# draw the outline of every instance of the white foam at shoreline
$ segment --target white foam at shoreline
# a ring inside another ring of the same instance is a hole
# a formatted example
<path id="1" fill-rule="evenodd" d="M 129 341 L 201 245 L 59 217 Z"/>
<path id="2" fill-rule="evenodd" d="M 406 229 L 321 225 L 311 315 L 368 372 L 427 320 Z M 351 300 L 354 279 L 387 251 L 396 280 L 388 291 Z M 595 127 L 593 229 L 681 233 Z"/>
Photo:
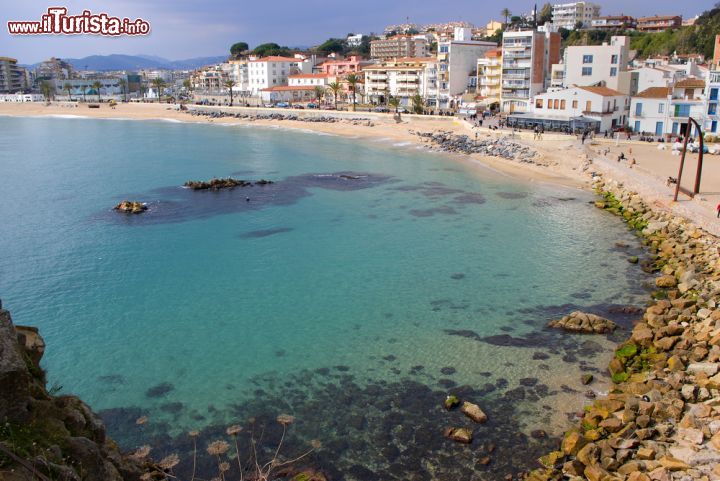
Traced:
<path id="1" fill-rule="evenodd" d="M 47 117 L 57 118 L 70 119 L 89 119 L 93 118 L 93 117 L 81 115 L 63 114 L 48 114 Z"/>

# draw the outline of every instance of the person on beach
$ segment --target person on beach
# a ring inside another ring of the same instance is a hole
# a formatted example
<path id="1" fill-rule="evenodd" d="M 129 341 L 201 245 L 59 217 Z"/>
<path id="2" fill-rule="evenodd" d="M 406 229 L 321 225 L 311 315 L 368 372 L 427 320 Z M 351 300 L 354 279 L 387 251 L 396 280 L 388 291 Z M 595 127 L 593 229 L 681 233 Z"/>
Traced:
<path id="1" fill-rule="evenodd" d="M 719 202 L 716 208 L 717 214 L 717 218 L 720 218 L 720 204 Z"/>
<path id="2" fill-rule="evenodd" d="M 534 140 L 538 140 L 539 134 L 539 127 L 536 125 L 534 128 Z"/>
<path id="3" fill-rule="evenodd" d="M 544 126 L 541 126 L 540 129 L 538 136 L 538 140 L 542 140 L 542 136 L 544 133 Z"/>

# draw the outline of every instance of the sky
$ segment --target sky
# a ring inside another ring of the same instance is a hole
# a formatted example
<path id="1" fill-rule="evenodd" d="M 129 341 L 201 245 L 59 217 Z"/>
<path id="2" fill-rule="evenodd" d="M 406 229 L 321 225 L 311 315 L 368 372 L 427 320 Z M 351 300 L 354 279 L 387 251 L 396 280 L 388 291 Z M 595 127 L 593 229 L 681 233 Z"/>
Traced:
<path id="1" fill-rule="evenodd" d="M 324 0 L 150 0 L 54 0 L 49 3 L 37 0 L 0 0 L 0 56 L 16 57 L 21 64 L 37 63 L 50 57 L 69 58 L 109 54 L 152 55 L 174 60 L 227 54 L 231 43 L 245 41 L 252 47 L 261 43 L 272 42 L 290 46 L 313 46 L 331 37 L 343 37 L 349 33 L 381 32 L 386 25 L 404 23 L 408 17 L 411 23 L 421 24 L 460 20 L 482 25 L 493 19 L 501 19 L 500 12 L 505 6 L 514 14 L 530 12 L 534 2 L 522 0 L 379 0 L 348 1 Z M 79 14 L 85 9 L 118 17 L 141 18 L 150 22 L 152 30 L 148 36 L 135 37 L 61 36 L 10 36 L 6 25 L 8 21 L 37 21 L 49 6 L 66 6 L 71 14 Z M 601 15 L 626 14 L 635 16 L 677 14 L 689 18 L 713 7 L 714 0 L 652 0 L 606 0 L 597 2 L 602 6 Z"/>

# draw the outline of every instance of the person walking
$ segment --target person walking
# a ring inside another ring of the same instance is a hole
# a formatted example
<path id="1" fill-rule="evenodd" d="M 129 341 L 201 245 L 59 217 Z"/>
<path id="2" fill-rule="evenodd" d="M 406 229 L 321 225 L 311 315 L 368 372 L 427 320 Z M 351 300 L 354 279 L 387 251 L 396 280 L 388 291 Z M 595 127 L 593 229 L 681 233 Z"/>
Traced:
<path id="1" fill-rule="evenodd" d="M 538 140 L 539 134 L 539 127 L 536 125 L 535 124 L 534 131 L 534 140 Z"/>
<path id="2" fill-rule="evenodd" d="M 719 202 L 716 208 L 717 214 L 717 218 L 720 218 L 720 204 Z"/>

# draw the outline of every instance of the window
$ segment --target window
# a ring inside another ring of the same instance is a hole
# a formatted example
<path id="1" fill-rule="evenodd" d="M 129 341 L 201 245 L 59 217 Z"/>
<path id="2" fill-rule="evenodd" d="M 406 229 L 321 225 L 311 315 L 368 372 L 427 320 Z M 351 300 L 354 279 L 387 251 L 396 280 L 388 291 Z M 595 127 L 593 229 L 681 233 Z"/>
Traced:
<path id="1" fill-rule="evenodd" d="M 553 109 L 553 101 L 554 100 L 550 99 L 548 101 L 548 109 Z"/>
<path id="2" fill-rule="evenodd" d="M 675 106 L 675 112 L 674 116 L 677 117 L 689 117 L 690 115 L 690 109 L 691 105 L 689 104 L 680 104 Z"/>
<path id="3" fill-rule="evenodd" d="M 664 103 L 660 103 L 658 106 L 658 113 L 662 114 L 663 112 L 664 114 L 664 109 L 665 105 Z"/>
<path id="4" fill-rule="evenodd" d="M 611 58 L 611 64 L 617 64 L 618 62 L 618 55 L 612 55 Z"/>
<path id="5" fill-rule="evenodd" d="M 448 53 L 449 49 L 450 48 L 446 45 L 444 45 L 440 47 L 440 53 Z"/>
<path id="6" fill-rule="evenodd" d="M 714 101 L 714 100 L 718 100 L 718 88 L 711 88 L 710 91 L 709 100 Z"/>
<path id="7" fill-rule="evenodd" d="M 582 70 L 582 76 L 591 76 L 592 74 L 592 67 L 583 67 Z"/>
<path id="8" fill-rule="evenodd" d="M 617 76 L 617 68 L 615 67 L 611 67 L 610 70 L 610 77 L 614 77 Z"/>
<path id="9" fill-rule="evenodd" d="M 543 103 L 544 103 L 543 99 L 536 99 L 536 103 L 535 107 L 538 109 L 542 109 L 543 107 Z"/>
<path id="10" fill-rule="evenodd" d="M 572 108 L 575 109 L 578 107 L 578 102 L 577 100 L 573 100 L 572 104 Z"/>
<path id="11" fill-rule="evenodd" d="M 637 116 L 641 116 L 642 114 L 642 103 L 638 102 L 636 105 L 635 111 L 635 115 Z"/>
<path id="12" fill-rule="evenodd" d="M 562 99 L 564 100 L 561 100 L 560 108 L 561 110 L 565 110 L 566 106 L 566 100 Z"/>
<path id="13" fill-rule="evenodd" d="M 585 107 L 585 111 L 587 112 L 591 112 L 592 110 L 592 103 L 591 101 L 587 101 Z"/>
<path id="14" fill-rule="evenodd" d="M 584 55 L 583 58 L 583 64 L 589 64 L 593 63 L 593 55 Z"/>
<path id="15" fill-rule="evenodd" d="M 556 99 L 554 101 L 554 109 L 559 109 L 559 101 L 560 100 Z"/>
<path id="16" fill-rule="evenodd" d="M 708 107 L 708 114 L 711 115 L 716 115 L 717 113 L 717 104 L 715 103 L 710 103 Z"/>

